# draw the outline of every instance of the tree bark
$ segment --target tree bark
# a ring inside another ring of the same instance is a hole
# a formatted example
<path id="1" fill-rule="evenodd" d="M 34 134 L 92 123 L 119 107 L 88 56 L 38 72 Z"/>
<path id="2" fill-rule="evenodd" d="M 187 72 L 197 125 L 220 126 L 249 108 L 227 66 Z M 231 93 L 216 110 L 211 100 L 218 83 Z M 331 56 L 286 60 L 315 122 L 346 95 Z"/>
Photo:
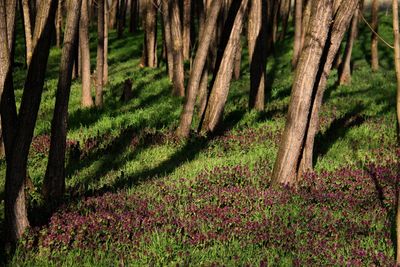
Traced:
<path id="1" fill-rule="evenodd" d="M 110 8 L 109 22 L 109 26 L 111 29 L 115 29 L 116 28 L 117 14 L 119 7 L 118 9 L 119 4 L 119 0 L 112 0 L 111 9 Z"/>
<path id="2" fill-rule="evenodd" d="M 235 56 L 243 25 L 243 18 L 247 8 L 248 0 L 243 0 L 238 3 L 232 3 L 232 5 L 240 4 L 239 9 L 235 12 L 230 12 L 228 20 L 235 19 L 231 27 L 225 27 L 225 30 L 230 31 L 227 43 L 224 50 L 223 55 L 217 64 L 217 69 L 212 86 L 211 93 L 207 102 L 207 106 L 205 112 L 201 125 L 201 131 L 205 133 L 214 133 L 222 120 L 223 112 L 227 98 L 231 81 Z M 221 38 L 224 43 L 226 36 Z M 233 11 L 232 7 L 229 11 Z"/>
<path id="3" fill-rule="evenodd" d="M 28 67 L 29 65 L 31 60 L 33 48 L 32 47 L 32 32 L 30 16 L 29 0 L 22 0 L 23 19 L 24 23 L 25 38 L 26 50 L 26 63 Z"/>
<path id="4" fill-rule="evenodd" d="M 349 0 L 345 5 L 341 5 L 335 15 L 335 20 L 331 28 L 332 28 L 322 60 L 320 61 L 325 63 L 319 67 L 320 68 L 314 88 L 317 88 L 316 91 L 312 106 L 310 119 L 306 138 L 298 173 L 298 179 L 301 179 L 302 175 L 306 172 L 313 169 L 313 154 L 315 137 L 318 131 L 319 125 L 319 112 L 323 99 L 328 77 L 330 73 L 336 56 L 340 48 L 341 43 L 351 21 L 352 14 L 356 11 L 358 0 Z"/>
<path id="5" fill-rule="evenodd" d="M 298 170 L 300 156 L 306 133 L 308 120 L 312 99 L 313 89 L 320 63 L 320 60 L 324 49 L 324 45 L 328 37 L 329 27 L 332 20 L 332 0 L 313 0 L 313 16 L 311 20 L 311 26 L 308 30 L 305 47 L 302 52 L 297 68 L 293 84 L 291 98 L 284 132 L 282 136 L 277 158 L 274 167 L 272 177 L 272 184 L 278 184 L 291 185 L 295 184 Z"/>
<path id="6" fill-rule="evenodd" d="M 50 36 L 52 24 L 54 21 L 58 1 L 41 0 L 36 19 L 36 25 L 33 37 L 33 44 L 34 50 L 31 63 L 29 67 L 23 93 L 17 124 L 16 133 L 14 138 L 12 151 L 7 162 L 5 194 L 5 216 L 8 235 L 11 241 L 14 242 L 18 240 L 29 225 L 26 209 L 25 199 L 24 182 L 27 171 L 27 162 L 29 150 L 33 134 L 43 89 L 45 72 L 50 48 Z"/>
<path id="7" fill-rule="evenodd" d="M 189 136 L 193 115 L 196 98 L 202 78 L 206 64 L 208 53 L 210 46 L 213 34 L 216 26 L 219 13 L 222 5 L 221 1 L 213 1 L 209 11 L 207 17 L 200 39 L 199 44 L 194 61 L 186 92 L 187 94 L 185 100 L 184 108 L 183 108 L 180 119 L 180 124 L 177 130 L 177 135 L 185 138 Z M 208 76 L 208 70 L 205 75 Z"/>
<path id="8" fill-rule="evenodd" d="M 178 0 L 172 0 L 170 12 L 171 24 L 171 39 L 172 43 L 173 65 L 173 95 L 179 96 L 183 97 L 185 95 L 184 80 L 184 70 L 183 53 L 183 49 L 181 28 L 180 13 Z"/>
<path id="9" fill-rule="evenodd" d="M 107 84 L 108 82 L 108 37 L 109 33 L 108 26 L 108 12 L 109 10 L 108 1 L 106 0 L 104 6 L 104 57 L 103 76 L 103 86 Z"/>
<path id="10" fill-rule="evenodd" d="M 191 26 L 191 14 L 192 0 L 183 0 L 183 24 L 182 22 L 183 28 L 182 26 L 183 54 L 184 60 L 189 60 L 190 56 L 190 52 L 191 36 L 190 32 Z"/>
<path id="11" fill-rule="evenodd" d="M 77 47 L 78 27 L 82 0 L 71 0 L 69 7 L 64 36 L 63 48 L 62 52 L 57 90 L 56 95 L 56 100 L 51 129 L 51 137 L 49 155 L 45 178 L 43 184 L 43 194 L 48 204 L 54 203 L 55 204 L 61 200 L 65 191 L 65 157 L 66 143 L 67 127 L 68 107 L 71 84 L 72 70 L 74 60 L 74 56 L 77 52 Z"/>
<path id="12" fill-rule="evenodd" d="M 250 72 L 250 86 L 249 105 L 249 109 L 255 109 L 259 111 L 264 109 L 266 78 L 266 65 L 267 61 L 266 46 L 266 27 L 267 22 L 266 20 L 267 4 L 266 0 L 251 0 L 248 22 L 248 44 L 249 50 Z"/>
<path id="13" fill-rule="evenodd" d="M 292 62 L 292 66 L 294 69 L 297 65 L 300 56 L 301 50 L 301 45 L 302 25 L 302 14 L 303 10 L 302 3 L 303 5 L 303 0 L 295 0 L 295 28 L 294 45 Z"/>
<path id="14" fill-rule="evenodd" d="M 169 77 L 172 82 L 174 73 L 173 69 L 174 67 L 173 55 L 172 50 L 173 50 L 171 36 L 172 38 L 171 32 L 171 28 L 170 9 L 169 1 L 167 0 L 163 0 L 162 3 L 162 11 L 163 21 L 164 31 L 165 45 L 168 73 Z"/>
<path id="15" fill-rule="evenodd" d="M 125 27 L 124 19 L 124 15 L 126 12 L 126 4 L 127 6 L 126 0 L 120 0 L 119 11 L 118 9 L 117 27 L 117 38 L 122 38 L 124 29 Z"/>
<path id="16" fill-rule="evenodd" d="M 233 76 L 234 80 L 239 80 L 240 78 L 241 71 L 242 53 L 242 44 L 240 40 L 237 47 L 237 50 L 235 56 L 234 67 Z"/>
<path id="17" fill-rule="evenodd" d="M 104 63 L 104 0 L 99 0 L 97 1 L 98 7 L 98 33 L 97 56 L 96 73 L 97 77 L 96 82 L 96 87 L 95 104 L 98 108 L 103 106 L 103 85 Z"/>
<path id="18" fill-rule="evenodd" d="M 138 9 L 138 1 L 140 0 L 131 0 L 130 20 L 130 32 L 132 33 L 136 33 L 138 29 L 138 18 L 139 14 Z"/>
<path id="19" fill-rule="evenodd" d="M 88 0 L 82 0 L 79 32 L 80 52 L 81 52 L 82 84 L 82 90 L 81 107 L 93 107 L 93 100 L 91 94 L 91 81 L 90 58 L 89 33 L 88 5 Z"/>
<path id="20" fill-rule="evenodd" d="M 379 67 L 378 43 L 378 37 L 375 33 L 371 33 L 371 65 L 372 71 L 378 71 Z M 371 10 L 372 20 L 371 25 L 373 29 L 377 34 L 378 32 L 378 25 L 379 5 L 379 1 L 377 0 L 373 0 L 372 3 Z"/>
<path id="21" fill-rule="evenodd" d="M 144 66 L 148 67 L 153 68 L 157 67 L 157 7 L 154 5 L 152 0 L 143 0 L 144 8 L 143 6 L 144 18 L 144 29 L 145 33 L 144 40 L 144 50 L 142 62 Z"/>
<path id="22" fill-rule="evenodd" d="M 56 22 L 55 26 L 56 32 L 56 45 L 59 49 L 61 46 L 61 40 L 62 22 L 62 0 L 58 0 L 58 6 L 56 16 Z"/>
<path id="23" fill-rule="evenodd" d="M 339 70 L 339 84 L 341 85 L 350 84 L 351 82 L 351 61 L 352 51 L 355 39 L 356 39 L 358 27 L 358 12 L 355 12 L 352 21 L 351 27 L 349 32 L 343 59 L 342 65 Z"/>

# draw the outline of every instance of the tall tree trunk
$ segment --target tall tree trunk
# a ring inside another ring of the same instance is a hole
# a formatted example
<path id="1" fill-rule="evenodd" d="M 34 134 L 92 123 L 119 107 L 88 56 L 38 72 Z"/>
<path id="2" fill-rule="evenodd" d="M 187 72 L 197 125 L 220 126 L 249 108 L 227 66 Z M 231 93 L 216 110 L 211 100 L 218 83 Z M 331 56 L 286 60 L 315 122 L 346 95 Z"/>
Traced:
<path id="1" fill-rule="evenodd" d="M 338 53 L 342 41 L 351 21 L 352 14 L 356 11 L 358 0 L 352 0 L 343 5 L 340 6 L 335 16 L 335 20 L 331 28 L 332 28 L 329 39 L 321 62 L 325 62 L 324 65 L 321 64 L 320 68 L 314 88 L 317 88 L 313 102 L 311 111 L 311 115 L 308 128 L 298 173 L 298 178 L 301 179 L 302 175 L 306 172 L 313 169 L 313 154 L 315 137 L 318 131 L 319 125 L 319 111 L 322 104 L 324 92 L 326 87 L 328 77 L 331 71 L 335 58 Z"/>
<path id="2" fill-rule="evenodd" d="M 303 9 L 304 9 L 302 17 L 302 30 L 301 34 L 300 51 L 300 55 L 302 50 L 303 49 L 306 35 L 306 32 L 310 21 L 311 13 L 311 0 L 303 0 Z"/>
<path id="3" fill-rule="evenodd" d="M 145 34 L 144 39 L 144 45 L 142 64 L 147 67 L 153 68 L 157 67 L 157 7 L 154 5 L 152 0 L 143 0 L 144 8 L 143 6 L 144 18 L 144 22 L 143 20 Z"/>
<path id="4" fill-rule="evenodd" d="M 267 13 L 266 7 L 267 3 L 266 0 L 250 0 L 250 6 L 248 26 L 248 38 L 249 54 L 251 83 L 250 87 L 249 104 L 249 109 L 255 109 L 260 111 L 264 109 L 264 104 L 266 80 L 266 65 L 267 61 L 266 46 L 266 11 Z"/>
<path id="5" fill-rule="evenodd" d="M 131 0 L 130 20 L 130 31 L 131 33 L 135 33 L 138 29 L 138 18 L 139 14 L 138 9 L 138 4 L 139 0 Z"/>
<path id="6" fill-rule="evenodd" d="M 124 15 L 126 12 L 126 4 L 127 6 L 126 0 L 121 0 L 118 12 L 117 27 L 117 36 L 118 38 L 122 38 L 125 25 L 124 20 Z"/>
<path id="7" fill-rule="evenodd" d="M 286 35 L 289 18 L 290 14 L 291 4 L 291 0 L 282 0 L 281 2 L 281 6 L 280 10 L 281 12 L 280 16 L 282 20 L 281 24 L 281 31 L 278 37 L 279 40 L 283 40 Z"/>
<path id="8" fill-rule="evenodd" d="M 97 56 L 96 73 L 97 77 L 96 82 L 96 87 L 95 104 L 98 108 L 103 106 L 103 85 L 104 63 L 104 1 L 106 0 L 98 0 L 97 3 L 98 7 L 97 11 L 98 15 L 98 33 Z"/>
<path id="9" fill-rule="evenodd" d="M 50 48 L 50 36 L 52 25 L 54 21 L 58 1 L 42 0 L 37 14 L 33 39 L 33 47 L 35 47 L 30 66 L 29 66 L 18 117 L 16 132 L 11 153 L 7 162 L 5 194 L 5 216 L 9 239 L 14 242 L 19 239 L 29 224 L 27 217 L 25 199 L 24 182 L 27 171 L 27 159 L 36 121 L 43 89 L 45 72 Z"/>
<path id="10" fill-rule="evenodd" d="M 184 60 L 189 60 L 190 55 L 191 33 L 190 35 L 191 23 L 191 16 L 192 0 L 183 0 L 183 21 L 182 26 L 183 24 L 182 30 L 183 50 L 183 54 Z"/>
<path id="11" fill-rule="evenodd" d="M 32 32 L 30 16 L 29 0 L 22 0 L 23 19 L 24 23 L 25 38 L 26 50 L 26 63 L 28 67 L 29 65 L 31 60 L 33 48 L 32 47 Z"/>
<path id="12" fill-rule="evenodd" d="M 109 26 L 111 29 L 115 29 L 116 28 L 117 16 L 118 11 L 119 7 L 119 0 L 112 0 L 111 9 L 110 8 L 109 22 Z"/>
<path id="13" fill-rule="evenodd" d="M 339 70 L 339 83 L 340 85 L 349 84 L 351 83 L 351 61 L 352 51 L 355 39 L 356 39 L 358 27 L 358 12 L 355 12 L 352 20 L 352 24 L 349 32 L 343 59 L 342 65 Z"/>
<path id="14" fill-rule="evenodd" d="M 82 0 L 71 0 L 69 7 L 64 36 L 63 48 L 62 52 L 57 90 L 56 95 L 56 100 L 51 129 L 51 138 L 48 163 L 43 184 L 43 194 L 47 203 L 55 202 L 54 204 L 61 200 L 65 191 L 65 157 L 66 143 L 67 127 L 68 107 L 71 83 L 72 69 L 74 60 L 74 56 L 77 52 L 78 44 L 77 46 L 78 28 Z"/>
<path id="15" fill-rule="evenodd" d="M 242 53 L 242 44 L 240 40 L 237 47 L 237 50 L 235 56 L 234 68 L 233 75 L 234 80 L 239 80 L 240 78 L 241 71 Z"/>
<path id="16" fill-rule="evenodd" d="M 177 130 L 177 135 L 185 138 L 189 136 L 191 124 L 192 123 L 194 108 L 199 87 L 202 80 L 202 75 L 204 78 L 204 71 L 206 64 L 208 53 L 210 46 L 213 34 L 212 34 L 215 30 L 219 13 L 222 5 L 221 1 L 213 1 L 208 13 L 206 21 L 199 42 L 199 46 L 197 50 L 188 84 L 186 92 L 187 94 L 185 100 L 184 108 L 183 108 L 180 119 L 180 124 Z M 206 77 L 203 79 L 207 79 L 208 75 L 208 71 L 206 71 Z"/>
<path id="17" fill-rule="evenodd" d="M 218 62 L 214 81 L 213 80 L 211 93 L 207 102 L 207 106 L 205 112 L 201 125 L 201 132 L 214 133 L 222 120 L 223 112 L 227 98 L 232 77 L 233 67 L 238 44 L 242 30 L 243 24 L 243 18 L 247 8 L 248 0 L 243 0 L 238 3 L 232 3 L 232 5 L 240 5 L 238 11 L 234 11 L 235 8 L 231 8 L 228 16 L 228 20 L 235 19 L 231 27 L 225 27 L 225 31 L 229 31 L 229 35 L 222 37 L 222 42 L 225 42 L 226 36 L 228 41 L 223 52 L 221 59 L 217 59 Z M 230 25 L 230 22 L 225 23 Z"/>
<path id="18" fill-rule="evenodd" d="M 108 82 L 108 34 L 109 30 L 108 29 L 108 12 L 109 10 L 108 1 L 106 0 L 104 6 L 104 58 L 103 77 L 103 85 L 106 85 Z"/>
<path id="19" fill-rule="evenodd" d="M 295 68 L 299 59 L 301 51 L 301 42 L 302 28 L 302 24 L 303 0 L 295 0 L 295 26 L 294 45 L 292 61 L 292 67 Z"/>
<path id="20" fill-rule="evenodd" d="M 183 53 L 183 49 L 181 29 L 180 13 L 178 0 L 172 0 L 170 12 L 171 24 L 171 39 L 172 43 L 173 65 L 173 95 L 179 96 L 183 97 L 185 95 L 184 80 L 184 70 Z"/>
<path id="21" fill-rule="evenodd" d="M 372 21 L 371 25 L 373 29 L 376 32 L 371 34 L 371 65 L 372 71 L 376 71 L 379 69 L 379 65 L 378 44 L 378 36 L 374 33 L 378 33 L 378 25 L 379 5 L 379 0 L 373 0 L 372 3 L 371 9 Z"/>
<path id="22" fill-rule="evenodd" d="M 81 107 L 93 107 L 93 100 L 91 94 L 91 81 L 90 58 L 89 33 L 88 5 L 88 0 L 82 0 L 79 33 L 80 51 L 81 55 L 82 81 L 82 90 Z"/>
<path id="23" fill-rule="evenodd" d="M 295 74 L 285 129 L 281 140 L 277 158 L 273 169 L 272 180 L 273 184 L 284 184 L 291 185 L 295 183 L 298 169 L 299 161 L 306 133 L 309 114 L 312 101 L 313 89 L 316 80 L 322 54 L 324 49 L 324 45 L 328 37 L 329 27 L 332 20 L 332 0 L 313 0 L 313 15 L 307 36 L 305 46 L 302 52 Z"/>
<path id="24" fill-rule="evenodd" d="M 56 45 L 59 49 L 61 46 L 61 40 L 62 22 L 62 0 L 58 0 L 58 6 L 56 16 L 56 21 L 55 25 L 56 33 Z"/>
<path id="25" fill-rule="evenodd" d="M 173 51 L 171 36 L 172 38 L 171 32 L 171 28 L 170 9 L 169 1 L 167 0 L 163 0 L 162 3 L 162 10 L 163 20 L 164 32 L 166 56 L 167 62 L 168 74 L 171 81 L 173 80 L 173 71 L 174 65 L 173 56 L 172 49 Z"/>

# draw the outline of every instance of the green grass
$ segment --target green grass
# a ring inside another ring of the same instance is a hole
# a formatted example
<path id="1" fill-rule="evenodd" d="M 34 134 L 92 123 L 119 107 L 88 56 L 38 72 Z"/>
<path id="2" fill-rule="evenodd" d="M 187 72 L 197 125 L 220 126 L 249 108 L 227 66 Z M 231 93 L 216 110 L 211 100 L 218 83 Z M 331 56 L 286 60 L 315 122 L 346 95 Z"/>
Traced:
<path id="1" fill-rule="evenodd" d="M 226 132 L 214 139 L 195 137 L 186 142 L 174 139 L 172 135 L 178 124 L 183 100 L 171 95 L 171 84 L 166 74 L 164 63 L 157 69 L 139 68 L 143 35 L 132 36 L 126 32 L 123 39 L 117 40 L 115 32 L 111 30 L 109 40 L 109 82 L 105 88 L 104 109 L 80 109 L 80 81 L 75 81 L 72 86 L 69 108 L 69 126 L 68 139 L 79 142 L 82 147 L 91 137 L 97 145 L 88 150 L 81 161 L 68 160 L 67 165 L 67 199 L 77 203 L 82 196 L 107 192 L 125 192 L 129 195 L 157 195 L 158 188 L 151 180 L 175 184 L 183 177 L 192 185 L 200 173 L 218 166 L 255 166 L 261 162 L 270 170 L 273 166 L 279 143 L 279 138 L 284 126 L 292 79 L 290 63 L 292 39 L 288 38 L 279 44 L 275 56 L 268 60 L 268 79 L 271 89 L 265 111 L 261 113 L 247 111 L 247 97 L 249 89 L 248 56 L 243 56 L 242 79 L 233 82 L 225 111 L 223 124 Z M 361 24 L 360 35 L 355 45 L 352 84 L 348 86 L 335 86 L 337 75 L 335 70 L 330 77 L 324 104 L 321 113 L 321 130 L 316 139 L 316 171 L 334 170 L 348 165 L 360 168 L 383 155 L 388 159 L 394 158 L 395 132 L 395 79 L 392 50 L 380 45 L 381 70 L 372 74 L 369 65 L 369 30 Z M 291 265 L 291 255 L 282 255 L 280 251 L 264 251 L 256 245 L 242 248 L 239 241 L 217 242 L 205 247 L 188 248 L 165 234 L 155 232 L 140 247 L 139 256 L 131 265 L 167 265 L 184 264 L 209 265 L 220 260 L 226 265 L 257 265 L 264 258 L 281 258 L 277 264 L 285 266 Z M 121 264 L 121 258 L 117 254 L 95 251 L 84 253 L 80 250 L 62 251 L 50 261 L 46 252 L 39 249 L 28 253 L 17 252 L 10 264 L 17 265 L 51 266 L 56 265 L 72 266 L 78 256 L 83 266 L 107 266 Z M 47 78 L 34 136 L 48 135 L 50 131 L 60 56 L 60 49 L 52 48 L 50 55 Z M 47 151 L 41 152 L 31 148 L 29 160 L 29 174 L 35 185 L 36 192 L 31 192 L 30 201 L 33 206 L 42 204 L 39 194 L 47 162 Z M 134 98 L 126 104 L 120 101 L 124 80 L 132 78 Z M 14 73 L 17 101 L 21 98 L 25 72 L 24 67 L 17 67 Z M 385 39 L 392 43 L 390 17 L 382 16 L 380 30 Z M 4 196 L 5 160 L 0 162 L 0 196 Z M 18 38 L 16 62 L 23 63 L 23 38 Z M 92 69 L 95 65 L 95 33 L 91 34 Z M 1 200 L 0 223 L 4 221 L 3 200 Z M 249 132 L 252 128 L 259 137 L 254 139 Z M 290 214 L 300 207 L 290 207 L 291 211 L 281 211 Z M 253 177 L 257 183 L 268 177 Z M 241 257 L 239 262 L 232 257 L 237 254 Z"/>

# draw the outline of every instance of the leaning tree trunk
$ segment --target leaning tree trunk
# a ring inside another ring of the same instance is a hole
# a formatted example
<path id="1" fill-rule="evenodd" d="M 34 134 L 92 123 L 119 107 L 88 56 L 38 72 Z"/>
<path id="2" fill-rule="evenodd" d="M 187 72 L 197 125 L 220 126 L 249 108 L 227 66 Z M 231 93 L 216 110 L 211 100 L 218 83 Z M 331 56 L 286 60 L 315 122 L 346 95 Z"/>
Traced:
<path id="1" fill-rule="evenodd" d="M 228 95 L 234 65 L 235 55 L 242 31 L 244 14 L 245 14 L 247 8 L 248 0 L 241 0 L 239 9 L 235 12 L 230 12 L 228 20 L 235 19 L 231 27 L 224 30 L 230 30 L 228 41 L 225 47 L 221 60 L 217 64 L 217 69 L 209 98 L 203 119 L 201 125 L 201 131 L 207 133 L 214 133 L 222 120 L 223 112 Z M 232 5 L 237 5 L 240 3 L 232 3 Z M 222 37 L 222 41 L 224 42 L 224 37 Z M 224 24 L 230 24 L 228 22 Z"/>
<path id="2" fill-rule="evenodd" d="M 371 11 L 372 19 L 371 25 L 375 33 L 371 33 L 371 65 L 372 71 L 376 71 L 379 69 L 379 65 L 378 44 L 378 37 L 376 33 L 378 33 L 378 25 L 379 5 L 379 0 L 373 0 L 372 3 Z"/>
<path id="3" fill-rule="evenodd" d="M 77 43 L 78 31 L 78 27 L 82 0 L 72 0 L 69 6 L 68 15 L 65 29 L 63 47 L 60 65 L 59 77 L 56 95 L 56 99 L 54 113 L 51 128 L 51 138 L 48 163 L 43 184 L 43 194 L 47 204 L 51 204 L 53 201 L 55 205 L 61 200 L 65 191 L 65 157 L 66 143 L 67 127 L 68 107 L 74 58 L 78 47 Z"/>
<path id="4" fill-rule="evenodd" d="M 180 13 L 178 0 L 172 0 L 170 12 L 170 16 L 171 22 L 170 21 L 171 29 L 170 33 L 171 35 L 172 46 L 173 64 L 173 95 L 179 96 L 183 97 L 185 95 L 184 80 L 184 75 L 183 48 L 181 28 Z"/>
<path id="5" fill-rule="evenodd" d="M 144 40 L 144 45 L 142 64 L 147 67 L 153 68 L 157 67 L 157 7 L 154 5 L 153 0 L 143 0 L 144 8 L 143 6 L 144 18 L 144 33 L 145 31 Z"/>
<path id="6" fill-rule="evenodd" d="M 88 7 L 88 0 L 82 0 L 81 14 L 80 18 L 79 35 L 80 48 L 81 58 L 81 67 L 82 71 L 81 75 L 82 79 L 82 90 L 81 107 L 93 107 L 93 100 L 91 94 L 91 81 L 90 58 L 89 35 L 89 30 Z"/>
<path id="7" fill-rule="evenodd" d="M 350 84 L 351 82 L 351 61 L 352 51 L 355 39 L 356 39 L 358 27 L 358 12 L 355 12 L 352 20 L 352 24 L 349 32 L 345 50 L 343 58 L 342 66 L 340 67 L 339 74 L 339 84 L 341 85 Z"/>
<path id="8" fill-rule="evenodd" d="M 13 143 L 13 147 L 7 163 L 6 174 L 5 199 L 5 215 L 8 237 L 14 242 L 20 238 L 29 225 L 26 209 L 25 198 L 24 183 L 27 172 L 27 162 L 30 145 L 31 144 L 43 89 L 45 74 L 50 47 L 52 24 L 54 20 L 57 7 L 57 1 L 41 0 L 36 19 L 36 25 L 33 37 L 33 47 L 35 47 L 30 66 L 29 66 L 18 117 L 16 132 Z"/>
<path id="9" fill-rule="evenodd" d="M 250 72 L 250 86 L 249 105 L 249 109 L 255 109 L 260 111 L 264 109 L 266 78 L 266 65 L 267 61 L 266 44 L 266 20 L 267 4 L 266 0 L 250 0 L 250 8 L 248 20 L 248 44 L 249 50 Z"/>
<path id="10" fill-rule="evenodd" d="M 302 52 L 295 74 L 285 129 L 281 141 L 276 161 L 273 169 L 272 180 L 273 184 L 281 184 L 290 185 L 295 184 L 297 175 L 300 157 L 305 138 L 312 99 L 314 84 L 316 80 L 324 45 L 328 37 L 329 27 L 332 20 L 332 0 L 313 0 L 313 9 L 311 21 L 311 25 L 308 30 L 305 46 Z"/>
<path id="11" fill-rule="evenodd" d="M 200 37 L 199 44 L 194 61 L 186 92 L 185 104 L 181 114 L 180 120 L 180 124 L 177 131 L 177 135 L 185 138 L 189 136 L 191 126 L 192 122 L 194 109 L 196 98 L 202 79 L 212 38 L 216 26 L 219 13 L 222 5 L 221 1 L 213 1 L 212 5 L 207 15 L 207 18 Z M 206 71 L 206 76 L 204 79 L 206 80 L 208 76 L 208 71 Z M 206 99 L 206 94 L 204 94 L 204 95 Z"/>
<path id="12" fill-rule="evenodd" d="M 99 0 L 97 1 L 98 7 L 98 26 L 97 24 L 98 30 L 98 35 L 97 54 L 96 75 L 97 75 L 96 80 L 96 87 L 95 104 L 98 108 L 103 106 L 103 85 L 104 63 L 104 1 L 106 0 Z"/>
<path id="13" fill-rule="evenodd" d="M 294 45 L 292 61 L 292 67 L 295 68 L 299 59 L 301 51 L 301 45 L 302 25 L 302 13 L 303 9 L 302 6 L 303 0 L 295 0 L 295 26 Z"/>
<path id="14" fill-rule="evenodd" d="M 23 19 L 24 23 L 25 40 L 26 48 L 26 63 L 28 67 L 29 65 L 31 60 L 32 54 L 32 32 L 30 16 L 29 5 L 29 0 L 22 0 Z"/>
<path id="15" fill-rule="evenodd" d="M 301 179 L 304 173 L 313 169 L 313 154 L 315 137 L 318 131 L 319 125 L 319 112 L 322 104 L 324 92 L 326 87 L 328 77 L 330 73 L 336 56 L 340 48 L 344 36 L 350 24 L 352 15 L 356 11 L 358 0 L 351 0 L 346 2 L 346 5 L 341 5 L 338 9 L 335 15 L 335 20 L 331 28 L 332 28 L 329 39 L 321 62 L 325 62 L 323 65 L 321 64 L 315 85 L 316 91 L 312 106 L 310 119 L 303 151 L 298 173 L 298 179 Z"/>

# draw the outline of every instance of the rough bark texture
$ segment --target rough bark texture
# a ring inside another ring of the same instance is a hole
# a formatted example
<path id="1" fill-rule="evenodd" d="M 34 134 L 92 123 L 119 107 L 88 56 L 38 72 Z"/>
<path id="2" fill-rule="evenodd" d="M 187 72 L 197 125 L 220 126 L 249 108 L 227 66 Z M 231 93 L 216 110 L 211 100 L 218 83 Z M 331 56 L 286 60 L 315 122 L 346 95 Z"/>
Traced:
<path id="1" fill-rule="evenodd" d="M 273 184 L 280 184 L 291 185 L 295 183 L 299 164 L 299 160 L 304 142 L 312 99 L 313 89 L 320 63 L 320 61 L 328 35 L 329 28 L 332 18 L 332 0 L 313 0 L 311 26 L 309 27 L 304 48 L 299 61 L 294 79 L 288 113 L 284 132 L 282 136 L 277 158 L 274 167 L 272 177 Z"/>
<path id="2" fill-rule="evenodd" d="M 98 108 L 103 106 L 103 85 L 104 63 L 104 0 L 99 0 L 97 1 L 98 7 L 98 33 L 97 54 L 96 75 L 97 75 L 96 80 L 96 87 L 95 104 Z"/>
<path id="3" fill-rule="evenodd" d="M 298 173 L 298 178 L 301 179 L 302 175 L 313 168 L 313 154 L 315 137 L 318 131 L 319 125 L 319 112 L 322 104 L 324 92 L 326 87 L 328 77 L 332 68 L 333 63 L 338 52 L 342 41 L 351 21 L 352 14 L 356 11 L 358 0 L 349 0 L 345 5 L 341 5 L 335 15 L 335 19 L 331 28 L 329 39 L 322 58 L 320 67 L 317 78 L 317 81 L 314 86 L 314 91 L 316 90 L 315 96 L 313 101 L 311 114 L 304 147 L 303 150 L 301 161 Z"/>
<path id="4" fill-rule="evenodd" d="M 6 179 L 5 215 L 8 235 L 11 241 L 15 241 L 19 239 L 29 224 L 27 216 L 25 201 L 24 182 L 27 173 L 27 164 L 28 154 L 32 138 L 40 103 L 50 46 L 50 41 L 51 25 L 54 21 L 58 1 L 42 0 L 36 18 L 35 29 L 33 37 L 33 47 L 35 47 L 30 66 L 29 66 L 18 117 L 16 132 L 11 153 L 7 162 Z"/>
<path id="5" fill-rule="evenodd" d="M 343 58 L 342 66 L 340 67 L 339 74 L 339 83 L 340 85 L 349 84 L 351 83 L 351 59 L 354 42 L 357 35 L 358 25 L 358 12 L 355 12 L 352 21 L 351 27 L 349 32 L 347 41 Z"/>
<path id="6" fill-rule="evenodd" d="M 25 38 L 26 46 L 26 61 L 28 67 L 29 65 L 31 60 L 32 54 L 32 32 L 30 16 L 29 5 L 29 0 L 22 0 L 23 19 L 24 23 Z"/>
<path id="7" fill-rule="evenodd" d="M 144 18 L 144 29 L 145 33 L 144 40 L 144 46 L 143 57 L 142 62 L 144 66 L 153 68 L 157 67 L 157 49 L 156 51 L 157 45 L 157 7 L 153 4 L 153 0 L 143 0 L 144 8 L 143 6 Z"/>
<path id="8" fill-rule="evenodd" d="M 51 138 L 48 163 L 43 184 L 43 194 L 47 203 L 57 202 L 61 200 L 65 191 L 65 157 L 66 143 L 67 127 L 68 107 L 71 83 L 72 71 L 74 56 L 77 52 L 77 47 L 78 27 L 82 0 L 71 0 L 69 7 L 64 36 L 63 46 L 59 73 L 59 77 L 56 95 L 56 100 L 51 129 Z"/>
<path id="9" fill-rule="evenodd" d="M 214 133 L 219 125 L 222 119 L 224 107 L 226 102 L 232 77 L 235 56 L 243 25 L 243 18 L 247 8 L 248 0 L 242 0 L 240 3 L 240 7 L 236 13 L 230 12 L 228 20 L 234 19 L 233 25 L 230 29 L 226 27 L 224 29 L 230 31 L 227 44 L 226 45 L 221 60 L 218 60 L 216 72 L 212 87 L 210 96 L 208 100 L 205 112 L 204 119 L 202 120 L 201 131 L 207 133 Z M 232 5 L 239 4 L 237 3 L 232 3 Z M 221 38 L 224 42 L 224 37 Z"/>
<path id="10" fill-rule="evenodd" d="M 301 51 L 301 45 L 302 25 L 302 9 L 303 0 L 295 0 L 295 26 L 294 45 L 292 61 L 292 67 L 295 68 L 299 59 Z"/>
<path id="11" fill-rule="evenodd" d="M 377 71 L 379 68 L 378 44 L 378 38 L 376 34 L 372 32 L 371 37 L 371 67 L 373 71 Z M 379 5 L 379 1 L 377 0 L 373 0 L 372 3 L 371 10 L 372 20 L 371 25 L 373 29 L 377 34 L 378 32 L 378 23 Z"/>
<path id="12" fill-rule="evenodd" d="M 180 13 L 178 0 L 172 0 L 170 12 L 171 24 L 171 38 L 172 44 L 173 66 L 173 95 L 179 96 L 183 97 L 185 95 L 184 80 L 184 70 L 183 49 L 181 28 Z"/>
<path id="13" fill-rule="evenodd" d="M 79 37 L 81 58 L 82 78 L 82 90 L 81 107 L 93 107 L 93 100 L 91 94 L 91 84 L 90 55 L 89 39 L 89 35 L 88 4 L 88 0 L 82 0 L 81 14 L 80 18 Z"/>
<path id="14" fill-rule="evenodd" d="M 266 46 L 266 7 L 267 3 L 266 0 L 251 0 L 250 5 L 248 27 L 248 42 L 250 66 L 250 80 L 249 109 L 255 109 L 260 111 L 264 109 L 266 78 L 266 63 L 267 59 Z"/>
<path id="15" fill-rule="evenodd" d="M 180 120 L 180 124 L 177 131 L 177 135 L 181 137 L 188 137 L 193 117 L 194 108 L 198 91 L 203 77 L 207 59 L 208 53 L 210 46 L 213 34 L 212 34 L 215 30 L 216 25 L 219 13 L 222 5 L 220 1 L 213 1 L 212 5 L 210 8 L 200 39 L 199 44 L 194 61 L 186 92 L 186 97 L 184 107 L 181 114 Z M 208 71 L 206 71 L 206 77 L 203 79 L 207 79 Z M 203 93 L 204 97 L 206 98 L 207 93 Z"/>

